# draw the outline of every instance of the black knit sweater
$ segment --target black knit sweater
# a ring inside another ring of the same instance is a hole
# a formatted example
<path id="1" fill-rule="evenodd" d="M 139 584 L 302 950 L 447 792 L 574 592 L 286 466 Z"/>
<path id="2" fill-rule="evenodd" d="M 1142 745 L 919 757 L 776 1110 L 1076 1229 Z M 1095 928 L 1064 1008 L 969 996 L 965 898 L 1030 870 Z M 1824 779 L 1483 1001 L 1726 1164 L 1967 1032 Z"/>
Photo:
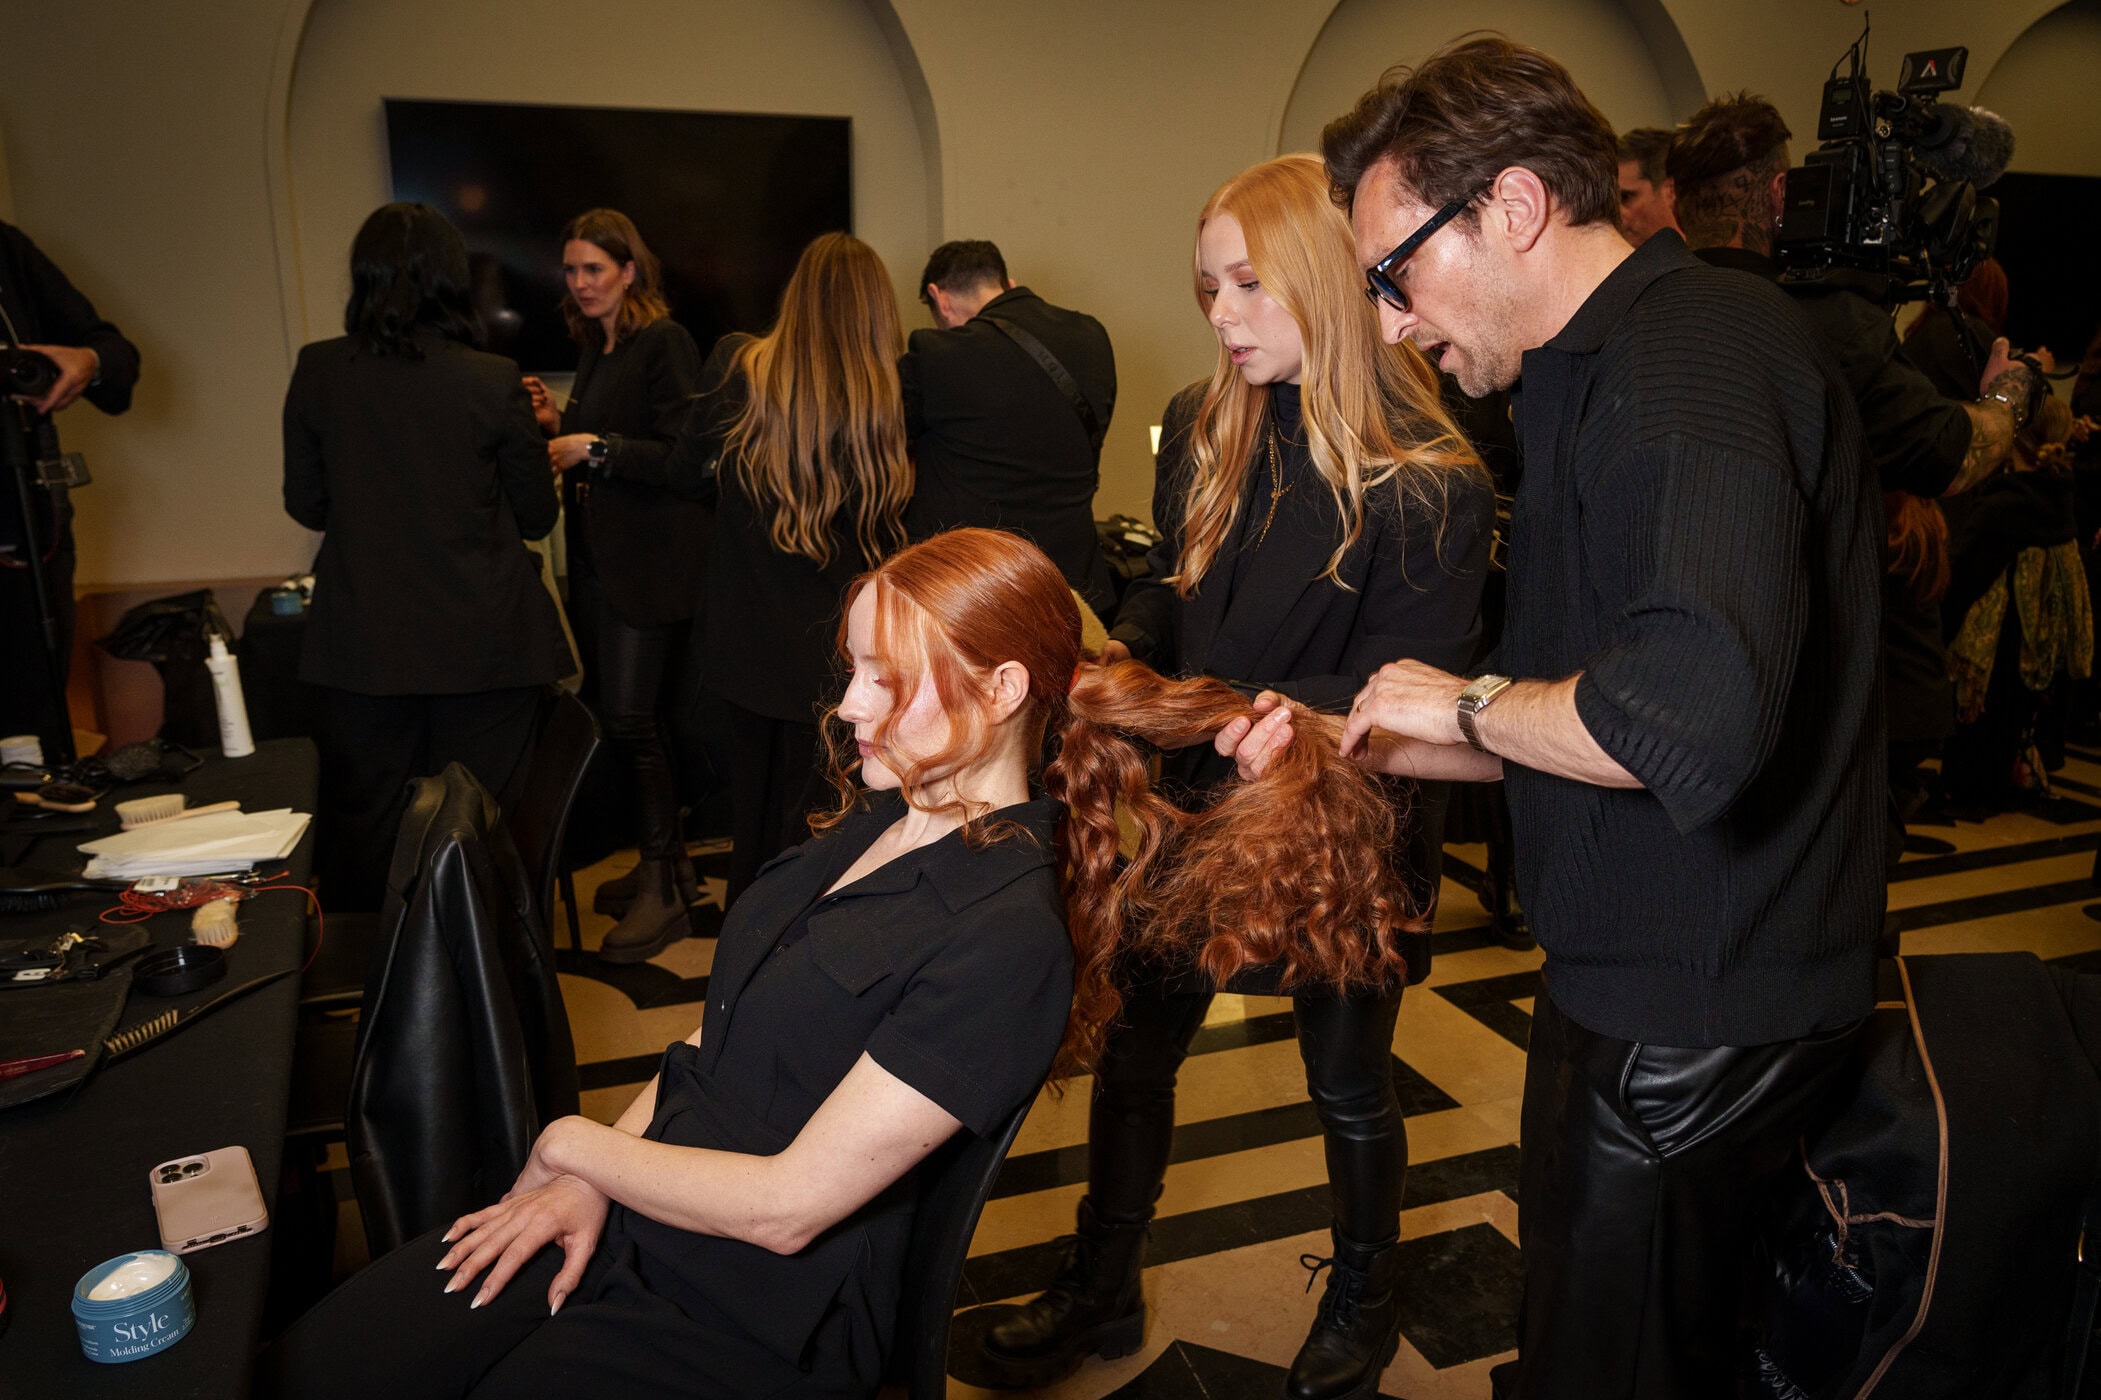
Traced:
<path id="1" fill-rule="evenodd" d="M 1600 746 L 1645 784 L 1642 790 L 1610 790 L 1506 764 L 1521 897 L 1545 953 L 1548 993 L 1579 1025 L 1621 1039 L 1684 1046 L 1749 1045 L 1799 1037 L 1864 1016 L 1872 1005 L 1874 948 L 1883 915 L 1884 730 L 1877 668 L 1881 511 L 1848 391 L 1778 289 L 1696 261 L 1674 235 L 1658 235 L 1611 273 L 1552 342 L 1525 354 L 1516 416 L 1525 468 L 1515 507 L 1506 628 L 1495 669 L 1532 679 L 1579 673 L 1577 712 Z"/>

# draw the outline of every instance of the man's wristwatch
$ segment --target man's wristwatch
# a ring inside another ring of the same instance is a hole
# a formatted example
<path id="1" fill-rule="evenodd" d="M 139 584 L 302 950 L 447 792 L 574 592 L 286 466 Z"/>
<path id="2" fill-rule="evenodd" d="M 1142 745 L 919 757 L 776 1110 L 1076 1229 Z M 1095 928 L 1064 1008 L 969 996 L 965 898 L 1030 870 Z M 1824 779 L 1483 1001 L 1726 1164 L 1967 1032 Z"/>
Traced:
<path id="1" fill-rule="evenodd" d="M 593 469 L 603 469 L 608 458 L 610 444 L 603 436 L 593 438 L 587 446 L 587 456 L 589 464 Z"/>
<path id="2" fill-rule="evenodd" d="M 1462 733 L 1469 745 L 1480 751 L 1488 751 L 1478 736 L 1475 725 L 1476 716 L 1514 683 L 1511 677 L 1489 674 L 1474 678 L 1461 691 L 1457 701 L 1457 722 Z"/>

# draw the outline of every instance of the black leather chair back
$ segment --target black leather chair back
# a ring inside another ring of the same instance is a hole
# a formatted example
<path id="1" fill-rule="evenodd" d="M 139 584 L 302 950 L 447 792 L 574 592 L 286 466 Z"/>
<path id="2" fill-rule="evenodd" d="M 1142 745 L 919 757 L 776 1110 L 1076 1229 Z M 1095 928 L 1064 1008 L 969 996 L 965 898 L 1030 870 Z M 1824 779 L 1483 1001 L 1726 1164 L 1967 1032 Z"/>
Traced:
<path id="1" fill-rule="evenodd" d="M 601 733 L 595 716 L 574 694 L 552 686 L 521 793 L 505 812 L 503 823 L 523 865 L 536 902 L 534 907 L 542 934 L 552 949 L 554 897 L 570 815 L 591 761 L 601 745 Z"/>
<path id="2" fill-rule="evenodd" d="M 516 852 L 498 822 L 496 803 L 466 769 L 455 763 L 436 778 L 417 779 L 400 843 L 421 853 L 400 891 L 405 906 L 366 984 L 346 1117 L 351 1172 L 373 1257 L 425 1231 L 492 1202 L 509 1188 L 544 1124 L 578 1108 L 573 1044 L 549 948 L 532 909 L 533 895 Z"/>
<path id="3" fill-rule="evenodd" d="M 946 1362 L 949 1330 L 970 1240 L 1007 1155 L 1035 1099 L 1033 1095 L 1018 1106 L 1000 1130 L 985 1138 L 961 1130 L 917 1167 L 921 1181 L 888 1380 L 905 1387 L 908 1400 L 943 1400 L 947 1393 Z"/>

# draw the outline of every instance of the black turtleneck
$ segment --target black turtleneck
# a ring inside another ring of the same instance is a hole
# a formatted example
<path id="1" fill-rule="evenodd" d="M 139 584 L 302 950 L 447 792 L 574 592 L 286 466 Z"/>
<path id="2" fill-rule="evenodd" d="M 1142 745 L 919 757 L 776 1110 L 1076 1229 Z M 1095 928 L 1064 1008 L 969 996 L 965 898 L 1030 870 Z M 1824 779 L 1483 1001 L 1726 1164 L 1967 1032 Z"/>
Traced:
<path id="1" fill-rule="evenodd" d="M 1269 387 L 1269 417 L 1262 432 L 1257 436 L 1249 468 L 1251 479 L 1243 496 L 1245 508 L 1237 525 L 1231 585 L 1236 593 L 1246 580 L 1254 559 L 1288 521 L 1301 515 L 1290 508 L 1294 495 L 1318 487 L 1302 418 L 1301 386 L 1280 382 Z M 1273 471 L 1268 442 L 1274 432 L 1277 454 Z M 1275 498 L 1279 481 L 1284 494 Z M 1277 507 L 1273 516 L 1271 510 L 1273 498 Z"/>

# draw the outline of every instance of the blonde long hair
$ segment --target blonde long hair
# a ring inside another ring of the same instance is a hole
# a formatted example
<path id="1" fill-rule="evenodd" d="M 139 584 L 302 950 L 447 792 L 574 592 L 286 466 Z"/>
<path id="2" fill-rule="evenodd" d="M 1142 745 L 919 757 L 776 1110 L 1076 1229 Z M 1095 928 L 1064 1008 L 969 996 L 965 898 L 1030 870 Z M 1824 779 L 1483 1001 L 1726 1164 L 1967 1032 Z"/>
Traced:
<path id="1" fill-rule="evenodd" d="M 821 234 L 804 251 L 784 291 L 776 327 L 738 350 L 734 363 L 749 385 L 748 399 L 726 439 L 724 462 L 763 515 L 771 513 L 770 537 L 775 548 L 827 565 L 833 556 L 832 524 L 851 499 L 857 540 L 867 560 L 878 561 L 903 543 L 902 515 L 913 489 L 913 469 L 907 451 L 897 362 L 904 348 L 900 320 L 886 268 L 871 247 L 846 233 Z"/>
<path id="2" fill-rule="evenodd" d="M 1322 575 L 1340 584 L 1339 565 L 1363 533 L 1368 494 L 1392 482 L 1401 505 L 1417 505 L 1442 522 L 1453 475 L 1485 476 L 1478 457 L 1441 405 L 1437 374 L 1413 345 L 1389 346 L 1380 341 L 1376 314 L 1364 299 L 1350 226 L 1332 201 L 1322 163 L 1311 155 L 1286 155 L 1255 166 L 1222 184 L 1203 207 L 1197 231 L 1218 214 L 1231 213 L 1245 232 L 1249 261 L 1265 291 L 1297 321 L 1303 344 L 1302 412 L 1313 467 L 1332 494 L 1345 529 Z M 1269 388 L 1247 385 L 1221 344 L 1213 375 L 1191 430 L 1192 476 L 1187 491 L 1178 571 L 1170 581 L 1182 597 L 1191 595 L 1232 534 L 1244 484 L 1268 410 Z M 1193 257 L 1194 282 L 1199 308 L 1208 316 L 1211 302 Z"/>

